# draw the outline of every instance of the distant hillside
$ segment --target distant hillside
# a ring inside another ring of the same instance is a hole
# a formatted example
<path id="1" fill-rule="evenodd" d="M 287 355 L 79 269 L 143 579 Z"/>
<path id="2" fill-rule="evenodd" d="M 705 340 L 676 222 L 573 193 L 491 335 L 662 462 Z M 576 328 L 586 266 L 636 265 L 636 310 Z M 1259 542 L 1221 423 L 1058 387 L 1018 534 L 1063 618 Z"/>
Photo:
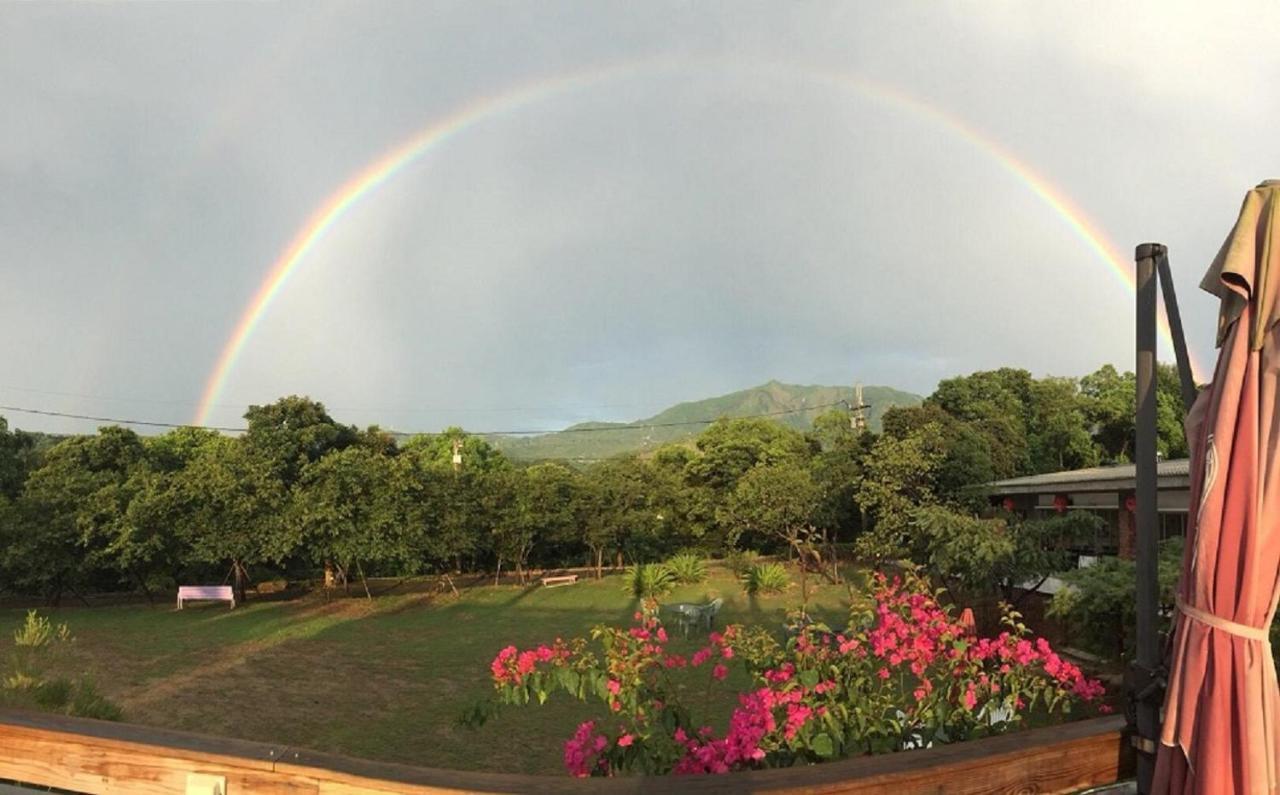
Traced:
<path id="1" fill-rule="evenodd" d="M 800 430 L 808 429 L 816 416 L 842 400 L 852 402 L 855 390 L 847 386 L 792 385 L 771 381 L 761 386 L 707 399 L 677 404 L 651 417 L 629 423 L 582 423 L 560 432 L 525 438 L 496 437 L 489 440 L 515 460 L 559 458 L 578 459 L 600 459 L 627 452 L 650 450 L 667 443 L 685 440 L 697 435 L 712 421 L 718 418 L 776 414 L 772 419 Z M 883 386 L 863 386 L 863 399 L 870 407 L 868 418 L 870 429 L 879 432 L 884 411 L 893 406 L 914 406 L 922 402 L 920 396 Z M 672 423 L 698 423 L 676 425 Z"/>

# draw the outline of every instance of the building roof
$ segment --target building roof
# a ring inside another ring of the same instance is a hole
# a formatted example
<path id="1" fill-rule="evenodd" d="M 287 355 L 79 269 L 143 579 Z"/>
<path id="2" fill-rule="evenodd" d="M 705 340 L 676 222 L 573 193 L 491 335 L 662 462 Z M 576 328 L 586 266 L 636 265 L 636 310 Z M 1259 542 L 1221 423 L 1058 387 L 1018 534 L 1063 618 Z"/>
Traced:
<path id="1" fill-rule="evenodd" d="M 1132 464 L 1117 465 L 1065 471 L 995 481 L 987 484 L 989 491 L 994 495 L 1082 491 L 1113 491 L 1134 489 L 1136 484 L 1136 466 Z M 1157 462 L 1157 483 L 1159 489 L 1189 488 L 1189 460 L 1184 458 Z"/>

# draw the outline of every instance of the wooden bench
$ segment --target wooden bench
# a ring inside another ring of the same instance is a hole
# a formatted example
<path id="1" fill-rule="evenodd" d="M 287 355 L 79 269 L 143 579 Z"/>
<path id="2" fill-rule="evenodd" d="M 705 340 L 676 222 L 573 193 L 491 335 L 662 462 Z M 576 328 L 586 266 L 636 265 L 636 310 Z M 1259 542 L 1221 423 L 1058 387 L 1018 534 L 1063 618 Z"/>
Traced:
<path id="1" fill-rule="evenodd" d="M 177 597 L 177 606 L 180 611 L 184 607 L 184 602 L 200 600 L 205 601 L 229 601 L 231 609 L 235 607 L 235 598 L 234 589 L 230 586 L 179 586 Z"/>
<path id="2" fill-rule="evenodd" d="M 568 575 L 554 576 L 541 578 L 541 584 L 545 587 L 554 587 L 564 585 L 571 585 L 576 583 L 579 575 L 573 574 Z"/>

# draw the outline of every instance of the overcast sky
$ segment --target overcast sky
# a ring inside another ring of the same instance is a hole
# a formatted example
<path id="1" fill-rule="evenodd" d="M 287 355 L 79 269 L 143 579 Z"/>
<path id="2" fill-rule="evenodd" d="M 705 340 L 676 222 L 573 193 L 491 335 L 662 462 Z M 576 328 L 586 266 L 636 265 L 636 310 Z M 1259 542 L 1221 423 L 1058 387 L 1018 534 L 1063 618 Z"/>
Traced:
<path id="1" fill-rule="evenodd" d="M 234 426 L 247 405 L 298 392 L 324 401 L 339 420 L 408 430 L 553 428 L 588 418 L 621 420 L 766 381 L 884 384 L 927 394 L 942 377 L 1011 364 L 1039 374 L 1081 375 L 1106 362 L 1133 369 L 1133 294 L 1065 218 L 959 127 L 967 127 L 1024 163 L 1085 212 L 1127 261 L 1136 242 L 1168 243 L 1193 354 L 1211 368 L 1215 304 L 1196 287 L 1253 183 L 1280 175 L 1276 157 L 1279 5 L 1102 3 L 464 3 L 0 3 L 0 405 L 188 423 L 220 354 L 268 270 L 317 209 L 352 176 L 412 136 L 475 102 L 571 75 L 606 75 L 482 117 L 365 195 L 316 243 L 264 316 L 228 379 L 209 421 Z M 95 424 L 2 412 L 18 428 L 87 431 Z"/>

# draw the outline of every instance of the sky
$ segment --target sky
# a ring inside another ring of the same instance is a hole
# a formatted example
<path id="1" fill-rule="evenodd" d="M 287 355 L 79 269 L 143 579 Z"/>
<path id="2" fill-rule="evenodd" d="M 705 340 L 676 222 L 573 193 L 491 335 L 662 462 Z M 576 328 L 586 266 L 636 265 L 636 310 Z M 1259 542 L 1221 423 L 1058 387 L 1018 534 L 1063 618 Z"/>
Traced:
<path id="1" fill-rule="evenodd" d="M 1039 375 L 1081 376 L 1106 363 L 1134 367 L 1133 246 L 1151 240 L 1167 243 L 1191 349 L 1205 379 L 1212 371 L 1215 301 L 1197 287 L 1252 185 L 1279 174 L 1274 143 L 1280 7 L 1275 4 L 910 2 L 465 2 L 0 3 L 0 405 L 108 417 L 237 427 L 247 406 L 298 393 L 322 400 L 339 421 L 409 431 L 551 429 L 587 419 L 622 420 L 767 381 L 883 384 L 927 395 L 941 378 L 1005 365 Z M 340 191 L 393 151 L 434 130 L 446 132 L 327 219 L 234 354 L 227 352 L 264 283 Z M 98 423 L 19 413 L 0 408 L 13 427 L 60 432 L 89 432 Z"/>

